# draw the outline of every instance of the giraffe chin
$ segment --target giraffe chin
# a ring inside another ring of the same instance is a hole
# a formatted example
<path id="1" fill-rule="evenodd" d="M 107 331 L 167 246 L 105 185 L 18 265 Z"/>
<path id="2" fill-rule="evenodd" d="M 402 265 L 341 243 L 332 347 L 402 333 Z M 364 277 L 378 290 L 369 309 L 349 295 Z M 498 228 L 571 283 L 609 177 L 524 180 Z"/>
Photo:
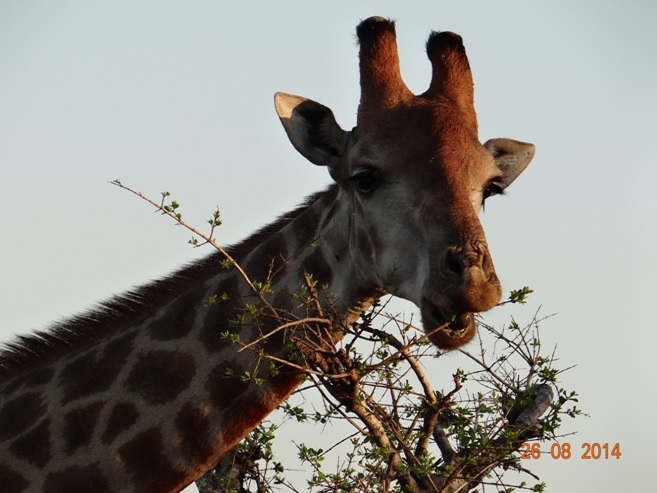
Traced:
<path id="1" fill-rule="evenodd" d="M 476 328 L 474 318 L 474 314 L 470 312 L 462 312 L 448 318 L 441 309 L 425 300 L 421 310 L 424 329 L 429 335 L 428 337 L 431 342 L 441 349 L 450 350 L 463 346 L 473 338 L 476 332 Z"/>

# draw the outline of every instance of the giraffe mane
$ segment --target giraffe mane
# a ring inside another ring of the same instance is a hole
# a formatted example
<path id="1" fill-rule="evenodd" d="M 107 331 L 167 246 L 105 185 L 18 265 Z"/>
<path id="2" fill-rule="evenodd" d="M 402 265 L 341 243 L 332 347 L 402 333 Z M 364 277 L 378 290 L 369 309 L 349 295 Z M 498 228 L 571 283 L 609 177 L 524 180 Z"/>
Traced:
<path id="1" fill-rule="evenodd" d="M 4 381 L 36 368 L 41 367 L 74 350 L 87 347 L 120 329 L 138 322 L 150 313 L 174 300 L 181 293 L 209 279 L 220 272 L 222 256 L 219 252 L 214 252 L 203 258 L 189 263 L 163 278 L 143 284 L 120 295 L 116 295 L 98 303 L 90 309 L 77 315 L 53 323 L 44 329 L 15 337 L 14 340 L 0 345 L 0 382 Z M 332 185 L 327 189 L 308 196 L 300 205 L 277 218 L 240 242 L 227 248 L 228 253 L 238 262 L 252 250 L 295 219 L 313 203 L 323 196 L 337 191 L 337 185 Z"/>

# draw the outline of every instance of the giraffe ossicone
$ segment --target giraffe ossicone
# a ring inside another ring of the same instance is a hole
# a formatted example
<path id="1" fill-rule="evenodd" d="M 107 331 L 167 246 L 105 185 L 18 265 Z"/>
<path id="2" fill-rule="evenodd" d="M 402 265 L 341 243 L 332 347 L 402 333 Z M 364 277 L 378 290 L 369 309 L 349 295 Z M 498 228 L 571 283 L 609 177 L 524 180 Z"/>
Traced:
<path id="1" fill-rule="evenodd" d="M 413 301 L 420 309 L 424 328 L 438 347 L 448 349 L 466 344 L 475 334 L 474 313 L 488 310 L 500 301 L 501 291 L 478 216 L 485 199 L 501 192 L 516 179 L 533 157 L 534 146 L 505 138 L 479 144 L 471 73 L 461 38 L 453 33 L 431 33 L 426 49 L 434 71 L 427 92 L 416 96 L 406 87 L 400 74 L 394 23 L 375 16 L 358 25 L 361 97 L 355 128 L 342 130 L 328 107 L 302 97 L 277 93 L 275 107 L 293 146 L 313 164 L 326 166 L 335 184 L 308 199 L 306 203 L 228 251 L 260 289 L 256 294 L 235 268 L 225 268 L 218 252 L 165 278 L 110 301 L 88 313 L 62 323 L 41 334 L 19 338 L 0 352 L 0 488 L 5 493 L 56 492 L 177 492 L 214 465 L 298 386 L 301 376 L 295 366 L 282 363 L 291 357 L 290 340 L 326 330 L 326 318 L 332 327 L 347 327 L 380 295 L 388 293 Z M 275 365 L 262 365 L 262 354 L 271 355 Z M 243 376 L 261 375 L 259 382 Z M 299 296 L 304 289 L 313 296 Z"/>

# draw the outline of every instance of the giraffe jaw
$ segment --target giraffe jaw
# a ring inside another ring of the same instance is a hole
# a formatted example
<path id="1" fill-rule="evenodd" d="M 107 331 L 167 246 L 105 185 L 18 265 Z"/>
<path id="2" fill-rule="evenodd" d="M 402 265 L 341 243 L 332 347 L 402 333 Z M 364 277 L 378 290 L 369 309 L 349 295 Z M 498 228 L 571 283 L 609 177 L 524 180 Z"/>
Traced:
<path id="1" fill-rule="evenodd" d="M 422 304 L 421 311 L 424 330 L 429 334 L 428 339 L 441 349 L 455 349 L 467 343 L 474 337 L 476 330 L 474 315 L 472 312 L 451 312 L 448 317 L 444 310 L 425 299 Z"/>

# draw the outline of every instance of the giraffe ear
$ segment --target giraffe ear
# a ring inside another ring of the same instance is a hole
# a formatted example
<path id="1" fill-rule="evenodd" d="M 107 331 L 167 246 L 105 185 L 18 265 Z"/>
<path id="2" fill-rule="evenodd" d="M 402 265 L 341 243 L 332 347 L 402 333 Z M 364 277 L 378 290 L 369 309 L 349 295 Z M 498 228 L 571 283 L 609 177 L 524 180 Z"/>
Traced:
<path id="1" fill-rule="evenodd" d="M 526 143 L 510 139 L 500 138 L 489 140 L 483 145 L 493 156 L 499 169 L 502 173 L 502 179 L 496 183 L 503 189 L 509 186 L 524 170 L 528 165 L 534 156 L 535 148 L 533 144 Z"/>
<path id="2" fill-rule="evenodd" d="M 327 107 L 309 99 L 279 92 L 275 96 L 275 105 L 277 113 L 292 144 L 303 156 L 316 165 L 327 166 L 333 171 L 341 161 L 347 145 L 349 133 L 343 130 L 337 123 L 331 110 Z"/>

